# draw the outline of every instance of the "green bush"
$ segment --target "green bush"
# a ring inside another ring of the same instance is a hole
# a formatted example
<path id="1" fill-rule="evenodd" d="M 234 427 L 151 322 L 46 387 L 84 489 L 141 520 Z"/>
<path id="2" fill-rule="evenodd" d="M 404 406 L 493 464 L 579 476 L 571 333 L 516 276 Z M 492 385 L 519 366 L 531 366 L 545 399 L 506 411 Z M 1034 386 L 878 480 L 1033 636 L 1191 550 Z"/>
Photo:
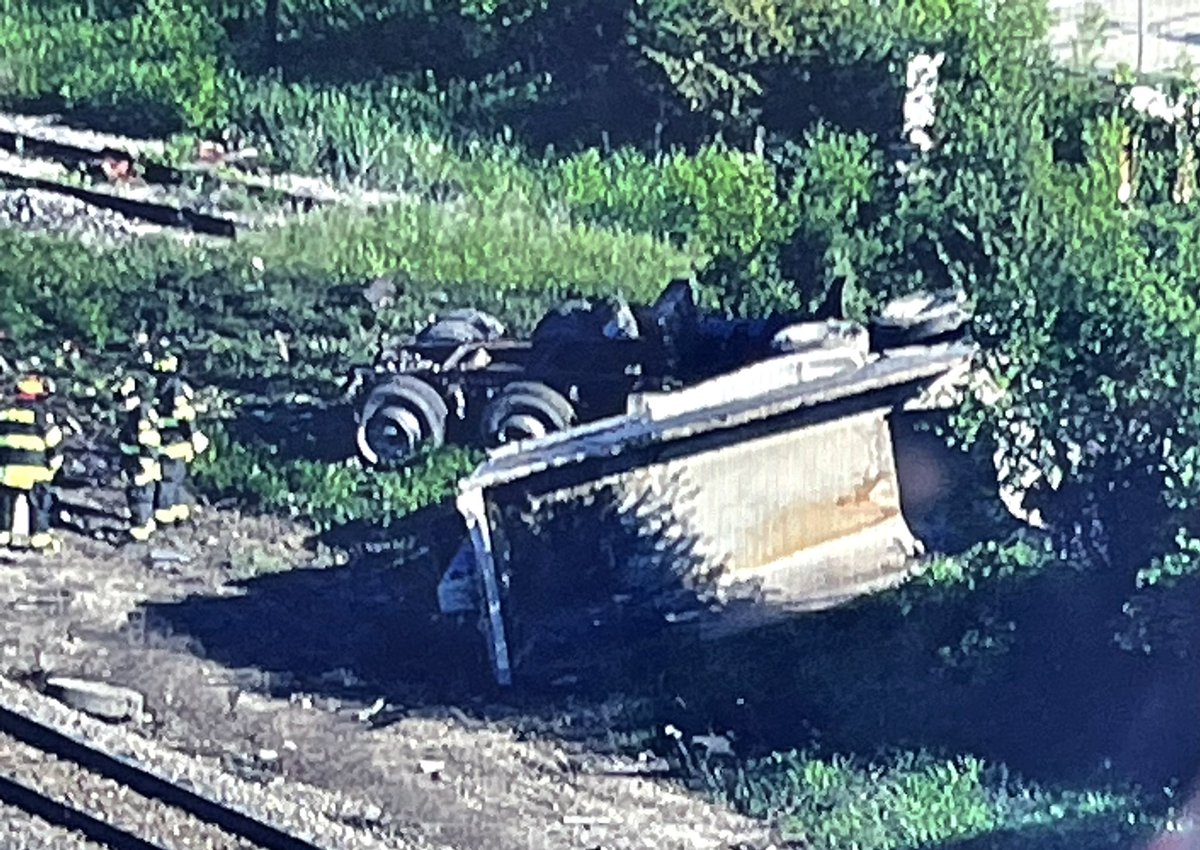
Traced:
<path id="1" fill-rule="evenodd" d="M 665 79 L 663 104 L 705 115 L 727 131 L 747 134 L 756 123 L 792 134 L 822 116 L 846 128 L 876 132 L 894 123 L 904 80 L 895 63 L 907 59 L 908 54 L 946 39 L 961 21 L 984 14 L 983 3 L 919 0 L 882 4 L 868 0 L 841 2 L 802 2 L 798 0 L 770 0 L 749 6 L 740 0 L 646 0 L 637 4 L 632 14 L 631 34 L 652 78 Z"/>
<path id="2" fill-rule="evenodd" d="M 525 207 L 506 208 L 502 199 L 485 205 L 398 204 L 381 214 L 357 215 L 341 211 L 316 217 L 255 241 L 252 250 L 271 268 L 307 269 L 335 280 L 367 280 L 386 275 L 394 277 L 408 296 L 435 288 L 453 303 L 468 303 L 480 298 L 487 309 L 532 295 L 545 302 L 575 293 L 587 295 L 620 291 L 634 301 L 652 301 L 671 278 L 688 275 L 695 258 L 652 237 L 548 219 Z M 533 317 L 525 314 L 512 317 L 525 324 Z"/>
<path id="3" fill-rule="evenodd" d="M 722 308 L 740 312 L 753 305 L 767 282 L 777 276 L 777 253 L 796 228 L 796 212 L 778 195 L 775 168 L 766 159 L 715 144 L 706 146 L 694 155 L 679 152 L 654 159 L 628 148 L 606 159 L 594 149 L 563 161 L 552 168 L 549 179 L 551 195 L 563 198 L 570 209 L 583 219 L 667 236 L 682 244 L 689 244 L 711 256 L 712 262 L 701 276 L 701 296 L 709 308 Z"/>
<path id="4" fill-rule="evenodd" d="M 842 132 L 822 122 L 807 132 L 799 143 L 785 143 L 780 155 L 789 185 L 786 203 L 797 220 L 797 229 L 784 251 L 781 267 L 786 277 L 797 282 L 807 297 L 806 307 L 814 309 L 835 299 L 831 305 L 850 318 L 865 319 L 871 308 L 870 295 L 879 289 L 879 278 L 886 274 L 896 252 L 897 234 L 889 231 L 885 223 L 895 201 L 891 199 L 882 156 L 873 148 L 873 140 L 862 134 Z"/>
<path id="5" fill-rule="evenodd" d="M 275 446 L 235 442 L 220 428 L 214 430 L 211 449 L 193 466 L 194 479 L 203 492 L 213 498 L 235 498 L 246 507 L 306 520 L 322 531 L 357 521 L 385 526 L 417 510 L 445 501 L 455 494 L 457 481 L 480 462 L 475 453 L 460 449 L 449 449 L 428 455 L 400 472 L 379 473 L 363 469 L 356 461 L 335 464 L 298 459 L 282 461 L 277 458 Z"/>
<path id="6" fill-rule="evenodd" d="M 86 110 L 95 122 L 144 134 L 184 128 L 211 131 L 223 126 L 229 105 L 219 68 L 224 32 L 201 8 L 168 0 L 147 0 L 129 15 L 106 18 L 84 14 L 78 7 L 61 6 L 45 9 L 24 0 L 4 0 L 0 7 L 0 56 L 4 57 L 0 95 L 11 104 L 46 103 L 73 110 Z"/>
<path id="7" fill-rule="evenodd" d="M 865 286 L 882 265 L 889 244 L 880 222 L 886 195 L 883 164 L 870 139 L 862 134 L 847 134 L 820 123 L 797 143 L 786 143 L 766 157 L 740 151 L 719 143 L 706 145 L 694 154 L 679 152 L 652 158 L 634 149 L 623 149 L 607 158 L 594 148 L 554 164 L 548 173 L 549 192 L 586 220 L 664 235 L 678 243 L 696 246 L 712 259 L 700 272 L 701 295 L 707 307 L 745 315 L 821 308 L 841 287 Z"/>
<path id="8" fill-rule="evenodd" d="M 688 274 L 692 259 L 653 238 L 548 220 L 527 209 L 496 211 L 413 202 L 376 214 L 330 211 L 276 231 L 266 231 L 224 248 L 187 248 L 171 242 L 132 245 L 108 251 L 84 248 L 66 239 L 0 232 L 0 312 L 14 346 L 24 353 L 52 350 L 66 337 L 94 353 L 115 352 L 142 330 L 176 335 L 192 344 L 192 367 L 206 379 L 262 392 L 331 390 L 348 367 L 365 359 L 380 336 L 408 332 L 440 308 L 472 305 L 492 311 L 519 330 L 529 328 L 552 304 L 573 293 L 592 294 L 620 290 L 633 299 L 651 300 L 672 277 Z M 363 296 L 363 286 L 382 276 L 396 286 L 395 304 L 377 313 Z"/>
<path id="9" fill-rule="evenodd" d="M 703 770 L 707 787 L 745 813 L 778 822 L 786 838 L 812 848 L 886 850 L 932 846 L 994 833 L 1052 824 L 1059 830 L 1098 815 L 1106 815 L 1106 830 L 1126 839 L 1144 829 L 1131 827 L 1127 816 L 1141 807 L 1131 795 L 1112 793 L 1050 791 L 1016 780 L 970 756 L 942 760 L 926 753 L 902 753 L 872 761 L 846 757 L 821 758 L 813 754 L 787 751 L 734 767 L 710 761 Z"/>
<path id="10" fill-rule="evenodd" d="M 231 119 L 238 132 L 285 169 L 304 174 L 326 174 L 376 185 L 398 184 L 413 175 L 420 139 L 413 126 L 436 127 L 441 120 L 436 103 L 409 89 L 396 86 L 391 96 L 384 101 L 376 87 L 319 87 L 235 76 L 232 84 L 235 105 Z"/>
<path id="11" fill-rule="evenodd" d="M 230 131 L 261 150 L 279 167 L 304 174 L 320 174 L 377 187 L 424 189 L 441 182 L 465 183 L 466 190 L 476 190 L 469 177 L 473 166 L 494 159 L 500 147 L 479 141 L 491 127 L 494 112 L 514 106 L 533 96 L 526 87 L 509 83 L 504 73 L 487 74 L 479 81 L 450 80 L 443 86 L 430 74 L 375 79 L 370 82 L 338 85 L 281 81 L 274 77 L 253 77 L 233 72 L 228 75 Z"/>

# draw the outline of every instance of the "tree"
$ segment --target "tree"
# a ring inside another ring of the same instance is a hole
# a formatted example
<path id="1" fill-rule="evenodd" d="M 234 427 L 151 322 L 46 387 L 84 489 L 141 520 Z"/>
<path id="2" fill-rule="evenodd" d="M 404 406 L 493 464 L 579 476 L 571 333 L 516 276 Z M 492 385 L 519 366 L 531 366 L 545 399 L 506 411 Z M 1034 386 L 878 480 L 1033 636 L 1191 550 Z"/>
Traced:
<path id="1" fill-rule="evenodd" d="M 280 0 L 266 0 L 263 21 L 263 41 L 264 57 L 268 67 L 276 67 L 278 63 L 278 42 L 280 11 Z"/>

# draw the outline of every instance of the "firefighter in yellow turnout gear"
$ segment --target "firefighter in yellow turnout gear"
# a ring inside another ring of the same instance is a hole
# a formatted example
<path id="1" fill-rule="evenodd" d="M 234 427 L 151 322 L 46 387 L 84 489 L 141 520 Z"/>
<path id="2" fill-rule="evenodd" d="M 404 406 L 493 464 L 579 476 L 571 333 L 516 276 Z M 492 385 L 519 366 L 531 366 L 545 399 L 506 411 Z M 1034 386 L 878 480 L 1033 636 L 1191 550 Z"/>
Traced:
<path id="1" fill-rule="evenodd" d="M 130 514 L 129 536 L 138 541 L 147 541 L 155 529 L 154 502 L 157 485 L 161 478 L 161 466 L 159 458 L 161 439 L 152 405 L 139 395 L 137 381 L 129 376 L 118 389 L 125 416 L 119 435 L 119 444 L 126 496 Z"/>
<path id="2" fill-rule="evenodd" d="M 194 391 L 179 373 L 179 364 L 176 356 L 168 354 L 160 357 L 153 365 L 158 377 L 156 386 L 154 406 L 161 443 L 159 454 L 161 474 L 156 486 L 153 519 L 160 525 L 185 521 L 190 517 L 191 511 L 186 490 L 187 466 L 208 447 L 208 440 L 195 426 L 197 411 L 194 405 Z"/>
<path id="3" fill-rule="evenodd" d="M 41 549 L 57 548 L 58 543 L 49 532 L 54 499 L 50 486 L 63 462 L 57 450 L 63 439 L 62 432 L 44 405 L 52 389 L 47 381 L 37 376 L 28 376 L 17 381 L 15 401 L 0 407 L 0 545 Z"/>

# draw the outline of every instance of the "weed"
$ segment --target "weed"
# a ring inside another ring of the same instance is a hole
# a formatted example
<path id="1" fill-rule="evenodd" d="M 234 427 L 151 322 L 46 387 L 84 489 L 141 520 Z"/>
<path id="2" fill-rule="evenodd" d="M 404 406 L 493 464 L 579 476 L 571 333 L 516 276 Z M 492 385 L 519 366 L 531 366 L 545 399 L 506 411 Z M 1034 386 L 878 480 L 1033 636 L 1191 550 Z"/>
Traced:
<path id="1" fill-rule="evenodd" d="M 788 839 L 812 848 L 879 850 L 924 847 L 999 831 L 1107 815 L 1119 831 L 1128 831 L 1128 814 L 1140 810 L 1140 802 L 1131 794 L 1060 791 L 1055 792 L 1009 777 L 1006 772 L 968 756 L 945 760 L 923 752 L 903 752 L 871 761 L 843 756 L 821 757 L 812 753 L 790 751 L 733 767 L 719 762 L 704 762 L 699 773 L 706 788 L 748 814 L 777 821 Z"/>
<path id="2" fill-rule="evenodd" d="M 299 459 L 278 461 L 275 446 L 234 442 L 222 429 L 215 429 L 212 450 L 198 461 L 193 472 L 202 491 L 215 498 L 236 497 L 248 507 L 311 521 L 321 531 L 356 521 L 387 525 L 421 508 L 438 503 L 453 495 L 457 480 L 479 462 L 475 454 L 457 449 L 431 454 L 399 472 L 379 473 L 363 469 L 356 461 L 334 464 Z"/>

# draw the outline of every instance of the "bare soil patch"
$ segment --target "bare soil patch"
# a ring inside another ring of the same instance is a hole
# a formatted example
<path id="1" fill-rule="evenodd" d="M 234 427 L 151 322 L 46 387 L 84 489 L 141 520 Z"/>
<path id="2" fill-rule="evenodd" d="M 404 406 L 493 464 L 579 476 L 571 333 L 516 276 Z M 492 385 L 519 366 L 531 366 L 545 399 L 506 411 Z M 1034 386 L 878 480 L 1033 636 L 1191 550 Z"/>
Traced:
<path id="1" fill-rule="evenodd" d="M 0 555 L 0 642 L 3 673 L 17 676 L 76 675 L 131 687 L 145 694 L 148 717 L 136 731 L 183 751 L 216 758 L 241 776 L 264 782 L 298 782 L 343 793 L 360 802 L 335 815 L 422 844 L 462 847 L 728 848 L 768 846 L 766 828 L 660 780 L 590 773 L 579 768 L 593 755 L 614 749 L 600 711 L 524 718 L 474 676 L 476 641 L 430 619 L 432 557 L 408 567 L 370 556 L 342 566 L 322 562 L 307 545 L 307 529 L 277 520 L 209 510 L 193 526 L 166 533 L 148 545 L 119 546 L 72 532 L 59 555 Z M 68 497 L 72 519 L 101 534 L 120 508 L 115 493 Z M 530 730 L 569 731 L 560 737 Z"/>

